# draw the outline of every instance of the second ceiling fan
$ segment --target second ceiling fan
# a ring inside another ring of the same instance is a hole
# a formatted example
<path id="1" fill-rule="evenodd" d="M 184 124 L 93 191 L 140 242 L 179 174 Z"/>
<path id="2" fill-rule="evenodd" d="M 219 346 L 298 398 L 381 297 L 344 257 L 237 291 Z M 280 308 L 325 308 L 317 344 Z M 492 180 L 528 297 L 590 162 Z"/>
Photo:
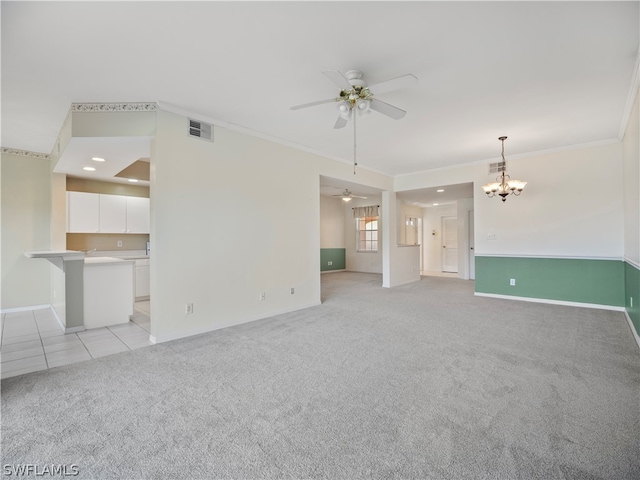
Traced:
<path id="1" fill-rule="evenodd" d="M 360 70 L 350 70 L 345 73 L 335 70 L 321 72 L 341 89 L 337 97 L 304 104 L 291 107 L 291 111 L 323 104 L 337 102 L 339 106 L 339 115 L 333 128 L 339 129 L 344 127 L 355 111 L 361 114 L 368 114 L 372 110 L 376 111 L 396 120 L 405 117 L 406 111 L 375 98 L 374 95 L 410 87 L 418 83 L 417 77 L 411 74 L 401 76 L 369 86 L 367 85 Z"/>

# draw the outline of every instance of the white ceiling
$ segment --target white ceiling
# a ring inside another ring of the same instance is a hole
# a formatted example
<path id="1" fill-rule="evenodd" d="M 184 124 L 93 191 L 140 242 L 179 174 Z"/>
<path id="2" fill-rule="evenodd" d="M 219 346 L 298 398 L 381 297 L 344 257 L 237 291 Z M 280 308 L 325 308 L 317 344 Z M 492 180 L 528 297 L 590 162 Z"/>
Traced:
<path id="1" fill-rule="evenodd" d="M 71 103 L 134 102 L 161 101 L 335 158 L 352 162 L 352 128 L 334 130 L 336 104 L 326 104 L 292 112 L 293 105 L 335 97 L 339 90 L 321 71 L 360 69 L 370 85 L 411 72 L 420 79 L 417 87 L 381 94 L 378 98 L 408 111 L 402 120 L 393 120 L 376 112 L 358 122 L 358 164 L 393 176 L 459 164 L 495 160 L 500 154 L 499 136 L 507 135 L 506 156 L 515 155 L 620 138 L 639 45 L 639 2 L 201 2 L 2 2 L 2 146 L 50 154 Z"/>

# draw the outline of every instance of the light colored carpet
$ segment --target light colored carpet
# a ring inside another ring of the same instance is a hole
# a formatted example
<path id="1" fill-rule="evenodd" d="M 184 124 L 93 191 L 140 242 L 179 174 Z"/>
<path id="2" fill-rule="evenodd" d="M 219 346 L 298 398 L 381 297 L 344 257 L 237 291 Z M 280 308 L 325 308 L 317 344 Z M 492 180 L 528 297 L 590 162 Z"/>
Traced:
<path id="1" fill-rule="evenodd" d="M 414 478 L 427 479 L 640 479 L 640 355 L 623 313 L 475 297 L 472 282 L 448 278 L 425 278 L 417 284 L 382 290 L 380 275 L 345 273 L 323 274 L 323 305 L 309 309 L 122 354 L 2 380 L 2 464 L 78 464 L 79 478 L 112 479 Z"/>

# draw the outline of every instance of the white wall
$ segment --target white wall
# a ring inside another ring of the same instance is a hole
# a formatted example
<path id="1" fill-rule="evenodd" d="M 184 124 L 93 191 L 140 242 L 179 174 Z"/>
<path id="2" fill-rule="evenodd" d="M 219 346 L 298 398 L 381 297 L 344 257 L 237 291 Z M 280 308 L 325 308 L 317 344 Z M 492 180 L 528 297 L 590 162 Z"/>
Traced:
<path id="1" fill-rule="evenodd" d="M 382 206 L 382 197 L 369 195 L 367 199 L 353 199 L 349 202 L 344 202 L 344 235 L 346 259 L 346 270 L 355 272 L 376 273 L 382 273 L 382 261 L 384 244 L 382 236 L 382 230 L 388 227 L 386 220 L 382 214 L 382 208 L 380 208 L 380 216 L 378 222 L 378 252 L 357 252 L 356 229 L 356 224 L 352 212 L 352 208 L 360 206 L 378 205 Z"/>
<path id="2" fill-rule="evenodd" d="M 321 196 L 320 199 L 320 248 L 345 248 L 345 221 L 344 219 L 345 211 L 342 199 L 333 197 Z"/>
<path id="3" fill-rule="evenodd" d="M 4 154 L 1 157 L 1 244 L 2 268 L 1 309 L 50 304 L 50 265 L 47 260 L 26 258 L 23 253 L 28 250 L 45 250 L 51 248 L 51 182 L 49 161 L 33 157 Z"/>
<path id="4" fill-rule="evenodd" d="M 495 198 L 487 199 L 480 188 L 476 188 L 475 202 L 476 254 L 486 254 L 528 255 L 578 257 L 623 258 L 623 207 L 621 183 L 622 173 L 622 151 L 620 142 L 606 145 L 555 153 L 508 161 L 508 168 L 514 177 L 530 182 L 520 197 L 510 198 L 504 203 Z M 494 240 L 489 239 L 490 234 L 496 235 Z"/>
<path id="5" fill-rule="evenodd" d="M 623 202 L 621 185 L 622 171 L 622 143 L 615 142 L 602 145 L 537 155 L 524 158 L 510 159 L 507 154 L 508 171 L 513 177 L 530 182 L 520 197 L 510 196 L 505 203 L 496 198 L 487 199 L 480 186 L 490 181 L 494 176 L 488 174 L 488 164 L 476 164 L 395 178 L 397 192 L 441 185 L 474 182 L 475 242 L 476 254 L 493 255 L 551 256 L 572 257 L 623 258 Z M 489 234 L 495 235 L 495 240 L 489 240 Z"/>
<path id="6" fill-rule="evenodd" d="M 316 304 L 320 301 L 319 256 L 320 252 L 319 209 L 319 179 L 311 155 L 221 128 L 215 128 L 215 143 L 187 137 L 186 132 L 187 118 L 166 112 L 158 112 L 157 134 L 153 150 L 151 187 L 152 225 L 150 236 L 153 254 L 151 260 L 152 335 L 160 341 L 202 331 L 210 330 Z M 188 316 L 184 313 L 186 303 L 194 303 L 194 313 Z M 266 300 L 260 301 L 260 292 L 265 292 Z"/>
<path id="7" fill-rule="evenodd" d="M 640 158 L 639 147 L 640 143 L 639 100 L 637 94 L 623 142 L 623 150 L 624 168 L 623 173 L 624 195 L 624 257 L 635 265 L 640 266 Z"/>

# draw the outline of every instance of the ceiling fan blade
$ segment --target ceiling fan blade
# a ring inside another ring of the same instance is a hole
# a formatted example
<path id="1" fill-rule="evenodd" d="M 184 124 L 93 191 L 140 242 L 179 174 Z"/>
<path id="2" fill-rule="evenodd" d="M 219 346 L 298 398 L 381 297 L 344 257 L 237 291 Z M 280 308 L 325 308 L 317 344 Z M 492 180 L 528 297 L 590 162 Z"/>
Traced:
<path id="1" fill-rule="evenodd" d="M 348 121 L 349 120 L 341 115 L 338 115 L 338 117 L 334 126 L 334 129 L 340 129 L 346 126 Z"/>
<path id="2" fill-rule="evenodd" d="M 352 194 L 351 197 L 356 198 L 363 199 L 367 199 L 367 197 L 365 196 L 361 196 Z"/>
<path id="3" fill-rule="evenodd" d="M 332 81 L 339 87 L 343 90 L 351 90 L 353 87 L 349 81 L 344 74 L 339 71 L 333 70 L 321 72 L 326 76 Z"/>
<path id="4" fill-rule="evenodd" d="M 335 97 L 331 99 L 324 100 L 303 104 L 299 105 L 290 107 L 291 110 L 296 110 L 313 106 L 323 104 L 335 102 L 337 101 Z"/>
<path id="5" fill-rule="evenodd" d="M 406 111 L 382 101 L 381 101 L 372 97 L 370 105 L 371 109 L 397 120 L 402 118 L 406 115 Z"/>
<path id="6" fill-rule="evenodd" d="M 374 94 L 379 94 L 410 87 L 414 86 L 418 84 L 418 78 L 411 74 L 401 76 L 369 86 L 370 91 Z"/>

